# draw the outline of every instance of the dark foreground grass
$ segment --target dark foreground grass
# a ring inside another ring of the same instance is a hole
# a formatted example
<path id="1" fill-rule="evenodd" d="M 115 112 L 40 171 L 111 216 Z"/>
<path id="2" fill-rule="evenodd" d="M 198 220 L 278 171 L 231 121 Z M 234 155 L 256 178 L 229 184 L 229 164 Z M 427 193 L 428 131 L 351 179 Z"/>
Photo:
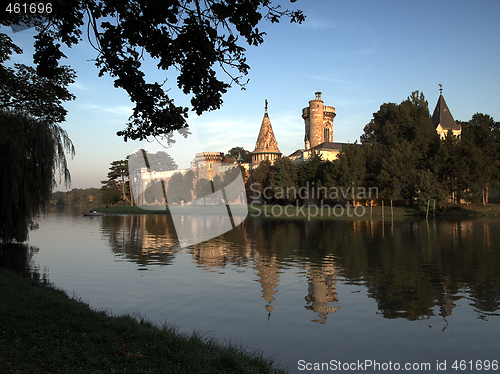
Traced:
<path id="1" fill-rule="evenodd" d="M 282 373 L 286 371 L 274 368 L 272 361 L 264 358 L 260 352 L 250 352 L 240 347 L 221 343 L 196 335 L 184 335 L 169 327 L 158 328 L 147 322 L 137 320 L 130 316 L 111 317 L 104 312 L 94 311 L 86 304 L 70 298 L 62 291 L 22 277 L 9 270 L 0 267 L 0 373 L 184 373 Z"/>

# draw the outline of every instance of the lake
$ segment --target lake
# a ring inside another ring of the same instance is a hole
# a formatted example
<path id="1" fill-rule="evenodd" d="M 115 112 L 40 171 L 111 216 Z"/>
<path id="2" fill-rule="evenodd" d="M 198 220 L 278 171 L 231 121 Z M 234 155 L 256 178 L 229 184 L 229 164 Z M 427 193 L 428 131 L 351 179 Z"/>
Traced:
<path id="1" fill-rule="evenodd" d="M 500 357 L 500 220 L 495 218 L 443 220 L 408 219 L 348 220 L 283 220 L 260 217 L 250 217 L 234 229 L 214 239 L 183 249 L 179 247 L 171 219 L 166 215 L 109 215 L 105 217 L 81 217 L 81 208 L 54 209 L 40 219 L 40 229 L 30 234 L 29 244 L 39 248 L 33 262 L 58 287 L 86 302 L 96 309 L 103 309 L 115 314 L 136 314 L 158 324 L 173 324 L 186 334 L 196 331 L 206 336 L 264 351 L 264 355 L 289 368 L 291 373 L 317 370 L 384 371 L 410 369 L 429 372 L 456 371 L 497 371 Z"/>

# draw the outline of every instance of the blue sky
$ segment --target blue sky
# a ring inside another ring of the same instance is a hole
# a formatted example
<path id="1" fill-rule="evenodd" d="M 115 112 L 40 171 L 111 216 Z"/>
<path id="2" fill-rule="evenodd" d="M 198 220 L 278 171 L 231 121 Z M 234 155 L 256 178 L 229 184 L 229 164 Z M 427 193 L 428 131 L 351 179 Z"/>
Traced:
<path id="1" fill-rule="evenodd" d="M 315 91 L 321 91 L 324 103 L 335 107 L 337 115 L 334 122 L 334 142 L 353 142 L 359 139 L 365 126 L 384 102 L 400 103 L 416 89 L 424 93 L 432 114 L 439 95 L 439 84 L 443 84 L 443 94 L 455 119 L 467 121 L 477 112 L 487 113 L 500 122 L 500 21 L 500 2 L 496 0 L 468 1 L 360 1 L 298 0 L 294 5 L 282 0 L 277 3 L 303 10 L 308 19 L 301 25 L 284 22 L 276 25 L 263 21 L 259 28 L 268 34 L 260 47 L 247 47 L 247 61 L 251 68 L 247 88 L 243 92 L 236 85 L 225 95 L 222 109 L 198 116 L 191 112 L 189 123 L 197 128 L 202 150 L 226 152 L 234 146 L 242 146 L 250 151 L 254 149 L 264 110 L 264 99 L 269 100 L 269 115 L 281 152 L 286 156 L 303 146 L 304 128 L 301 111 L 313 99 Z M 125 142 L 115 133 L 124 128 L 133 107 L 124 91 L 114 88 L 112 78 L 97 76 L 98 70 L 90 60 L 97 55 L 86 39 L 77 46 L 65 52 L 68 58 L 66 62 L 77 71 L 78 77 L 71 89 L 78 99 L 65 105 L 69 112 L 64 126 L 76 147 L 76 156 L 69 163 L 72 179 L 72 188 L 100 187 L 100 181 L 105 179 L 111 162 L 125 157 L 144 145 L 136 141 Z M 0 31 L 10 35 L 26 54 L 14 57 L 13 61 L 31 64 L 34 29 L 13 33 L 3 26 Z M 154 63 L 149 63 L 146 72 L 150 80 L 164 80 L 166 73 L 157 71 Z M 188 104 L 189 98 L 182 95 L 174 85 L 170 92 L 179 104 Z M 169 82 L 176 82 L 172 75 Z"/>

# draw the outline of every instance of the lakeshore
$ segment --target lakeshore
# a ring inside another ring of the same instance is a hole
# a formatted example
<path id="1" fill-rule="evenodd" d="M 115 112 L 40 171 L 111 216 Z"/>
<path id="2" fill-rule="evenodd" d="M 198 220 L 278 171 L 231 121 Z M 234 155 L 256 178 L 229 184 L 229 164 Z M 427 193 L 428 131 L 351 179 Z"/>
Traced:
<path id="1" fill-rule="evenodd" d="M 175 327 L 165 325 L 160 328 L 137 316 L 112 316 L 103 311 L 96 311 L 80 300 L 70 297 L 64 292 L 55 288 L 47 282 L 41 282 L 25 278 L 5 268 L 0 268 L 0 308 L 2 327 L 0 342 L 0 372 L 18 372 L 27 373 L 52 372 L 97 373 L 122 372 L 147 373 L 286 373 L 284 369 L 275 368 L 272 361 L 264 358 L 262 354 L 239 346 L 224 344 L 196 333 L 189 335 L 178 333 Z"/>
<path id="2" fill-rule="evenodd" d="M 72 297 L 78 296 L 95 311 L 107 310 L 108 314 L 140 316 L 161 329 L 166 322 L 188 337 L 195 330 L 208 337 L 258 350 L 292 372 L 300 372 L 297 361 L 316 362 L 339 358 L 343 362 L 369 358 L 378 362 L 456 360 L 457 355 L 480 359 L 492 359 L 498 350 L 497 287 L 499 256 L 497 248 L 500 220 L 494 217 L 431 218 L 403 216 L 368 219 L 274 219 L 250 216 L 233 230 L 185 249 L 179 247 L 173 224 L 174 216 L 145 214 L 110 214 L 103 217 L 82 217 L 80 206 L 64 209 L 53 209 L 40 219 L 40 228 L 30 234 L 30 250 L 26 258 L 31 268 L 48 275 L 52 283 Z M 145 350 L 129 342 L 130 331 L 108 339 L 106 353 L 113 355 L 129 354 L 128 360 L 145 362 L 146 371 L 157 372 L 158 365 L 148 369 Z M 89 348 L 74 344 L 75 354 L 85 353 Z M 31 310 L 35 314 L 43 313 L 44 305 L 35 305 Z M 44 347 L 45 341 L 40 339 L 27 347 Z M 9 334 L 8 349 L 19 334 Z M 108 371 L 123 372 L 123 368 L 111 367 Z M 70 328 L 56 332 L 62 338 Z M 163 357 L 168 357 L 167 349 L 162 345 Z M 44 359 L 48 355 L 40 350 L 40 361 Z M 74 339 L 80 339 L 81 332 L 73 335 Z M 45 349 L 54 356 L 56 349 Z M 52 371 L 44 365 L 40 371 Z"/>
<path id="3" fill-rule="evenodd" d="M 330 207 L 302 206 L 288 205 L 289 206 L 273 205 L 256 205 L 252 204 L 248 206 L 248 214 L 255 217 L 257 216 L 273 218 L 328 219 L 368 219 L 372 217 L 381 218 L 383 217 L 426 216 L 426 212 L 416 206 L 385 206 L 363 207 L 363 214 L 358 214 L 362 211 L 359 206 L 347 208 L 337 208 L 333 205 Z M 429 211 L 429 217 L 443 217 L 447 218 L 460 217 L 496 217 L 500 216 L 500 203 L 491 203 L 484 205 L 477 203 L 472 203 L 467 205 L 461 205 L 453 206 L 445 210 L 438 210 L 434 211 L 431 204 Z M 135 206 L 115 206 L 111 207 L 100 207 L 95 210 L 107 214 L 171 214 L 168 208 L 160 210 L 150 210 Z M 181 210 L 187 214 L 208 214 L 202 207 L 196 207 L 185 205 Z M 242 209 L 246 208 L 242 205 Z"/>

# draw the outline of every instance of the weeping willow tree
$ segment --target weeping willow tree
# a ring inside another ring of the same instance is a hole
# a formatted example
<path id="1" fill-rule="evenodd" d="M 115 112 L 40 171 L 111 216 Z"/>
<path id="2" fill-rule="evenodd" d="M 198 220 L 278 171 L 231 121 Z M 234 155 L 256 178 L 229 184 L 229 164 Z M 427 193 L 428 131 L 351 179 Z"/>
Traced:
<path id="1" fill-rule="evenodd" d="M 12 67 L 2 65 L 13 52 L 22 52 L 5 33 L 0 35 L 0 99 L 0 243 L 27 241 L 29 230 L 37 228 L 37 218 L 44 209 L 50 199 L 51 193 L 58 180 L 69 187 L 70 176 L 66 160 L 66 152 L 74 156 L 74 147 L 66 132 L 58 125 L 65 120 L 66 112 L 61 103 L 75 98 L 67 89 L 68 84 L 74 82 L 75 72 L 66 67 L 60 67 L 56 74 L 50 77 L 41 76 L 34 68 L 21 64 L 16 64 Z"/>
<path id="2" fill-rule="evenodd" d="M 3 135 L 0 141 L 0 173 L 2 177 L 0 188 L 0 237 L 3 242 L 17 241 L 21 242 L 27 239 L 29 230 L 37 227 L 37 218 L 40 212 L 44 210 L 58 179 L 68 185 L 71 179 L 67 165 L 65 151 L 74 155 L 74 147 L 66 132 L 57 125 L 36 119 L 22 113 L 0 111 L 0 130 Z"/>

